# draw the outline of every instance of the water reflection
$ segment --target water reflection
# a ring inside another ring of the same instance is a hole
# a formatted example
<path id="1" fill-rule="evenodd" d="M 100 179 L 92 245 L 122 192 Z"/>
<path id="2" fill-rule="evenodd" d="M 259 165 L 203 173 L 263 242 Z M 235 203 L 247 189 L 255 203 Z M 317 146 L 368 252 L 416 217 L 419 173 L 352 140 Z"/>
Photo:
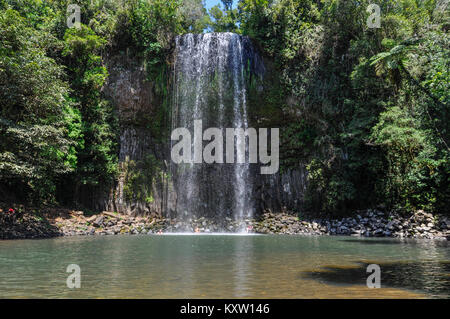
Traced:
<path id="1" fill-rule="evenodd" d="M 131 236 L 64 238 L 38 241 L 0 241 L 0 297 L 69 298 L 378 298 L 383 297 L 412 298 L 449 295 L 449 271 L 450 249 L 438 242 L 424 241 L 385 245 L 384 241 L 367 244 L 337 237 L 256 236 L 191 235 Z M 390 289 L 368 289 L 365 284 L 367 276 L 365 267 L 371 263 L 381 264 L 382 273 L 382 287 L 399 287 Z M 66 269 L 69 264 L 80 264 L 82 275 L 82 288 L 78 290 L 68 289 L 66 285 L 67 274 Z M 355 267 L 355 260 L 362 262 Z M 426 296 L 418 293 L 427 292 Z"/>
<path id="2" fill-rule="evenodd" d="M 450 262 L 446 261 L 434 261 L 427 261 L 388 263 L 379 264 L 381 268 L 381 283 L 382 287 L 390 287 L 406 289 L 417 291 L 426 292 L 435 297 L 446 298 L 450 298 Z M 300 277 L 317 280 L 321 282 L 342 285 L 366 285 L 366 280 L 368 275 L 366 272 L 367 266 L 371 263 L 365 262 L 358 262 L 358 267 L 343 267 L 335 266 L 323 267 L 316 271 L 302 272 Z"/>
<path id="3" fill-rule="evenodd" d="M 252 286 L 249 282 L 252 271 L 252 267 L 253 253 L 254 249 L 252 236 L 246 236 L 243 240 L 235 241 L 234 246 L 233 258 L 234 268 L 233 275 L 234 273 L 234 292 L 235 296 L 239 298 L 243 298 L 248 297 L 247 287 Z"/>
<path id="4" fill-rule="evenodd" d="M 449 242 L 445 240 L 422 240 L 420 241 L 412 239 L 394 239 L 390 238 L 370 239 L 367 238 L 363 239 L 359 239 L 353 238 L 351 239 L 340 239 L 341 242 L 348 243 L 356 243 L 364 245 L 413 245 L 424 246 L 431 247 L 429 246 L 442 247 L 450 247 Z"/>

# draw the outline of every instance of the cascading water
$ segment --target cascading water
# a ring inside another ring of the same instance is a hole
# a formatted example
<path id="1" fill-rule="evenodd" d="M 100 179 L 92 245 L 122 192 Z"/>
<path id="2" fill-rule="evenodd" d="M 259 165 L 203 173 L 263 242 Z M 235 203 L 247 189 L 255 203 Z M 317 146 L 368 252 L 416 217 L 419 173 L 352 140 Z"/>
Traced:
<path id="1" fill-rule="evenodd" d="M 176 57 L 174 75 L 174 99 L 172 119 L 172 129 L 181 127 L 187 128 L 194 137 L 194 120 L 202 120 L 203 129 L 218 128 L 225 133 L 225 128 L 249 128 L 247 104 L 247 80 L 251 73 L 261 69 L 262 65 L 261 60 L 254 51 L 249 39 L 232 33 L 208 33 L 206 34 L 187 34 L 176 38 Z M 177 216 L 183 219 L 203 216 L 218 219 L 233 218 L 240 222 L 253 216 L 254 208 L 253 192 L 254 184 L 254 175 L 252 165 L 246 160 L 244 164 L 238 164 L 237 158 L 248 155 L 248 147 L 243 155 L 240 147 L 235 147 L 235 164 L 227 164 L 224 154 L 224 164 L 214 163 L 210 164 L 202 163 L 172 164 L 171 171 L 174 189 L 177 195 L 175 209 Z M 235 139 L 235 143 L 247 143 L 239 139 Z M 203 141 L 203 147 L 209 142 Z M 193 138 L 192 147 L 196 143 Z"/>

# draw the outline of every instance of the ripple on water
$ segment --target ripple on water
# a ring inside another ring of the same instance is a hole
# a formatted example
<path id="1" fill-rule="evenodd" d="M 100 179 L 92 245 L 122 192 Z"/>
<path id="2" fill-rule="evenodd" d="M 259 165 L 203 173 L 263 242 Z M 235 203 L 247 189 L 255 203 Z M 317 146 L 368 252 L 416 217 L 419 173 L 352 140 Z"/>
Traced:
<path id="1" fill-rule="evenodd" d="M 431 241 L 359 240 L 341 237 L 311 237 L 274 235 L 218 234 L 166 234 L 155 236 L 127 236 L 62 238 L 43 240 L 5 241 L 0 243 L 0 297 L 69 298 L 412 298 L 449 297 L 449 250 L 446 244 Z M 66 285 L 66 268 L 71 263 L 79 264 L 82 272 L 82 288 L 78 290 L 68 289 Z M 366 285 L 366 266 L 372 262 L 381 265 L 381 279 L 382 289 L 368 289 Z"/>
<path id="2" fill-rule="evenodd" d="M 381 286 L 385 287 L 406 289 L 419 292 L 425 292 L 432 297 L 445 298 L 450 298 L 450 261 L 445 261 L 422 260 L 424 261 L 404 261 L 388 263 L 379 263 L 375 261 L 367 262 L 358 262 L 356 267 L 325 266 L 318 270 L 314 271 L 306 271 L 299 274 L 303 278 L 307 278 L 312 279 L 329 284 L 342 285 L 365 285 L 368 274 L 364 274 L 369 264 L 378 264 L 381 269 Z"/>

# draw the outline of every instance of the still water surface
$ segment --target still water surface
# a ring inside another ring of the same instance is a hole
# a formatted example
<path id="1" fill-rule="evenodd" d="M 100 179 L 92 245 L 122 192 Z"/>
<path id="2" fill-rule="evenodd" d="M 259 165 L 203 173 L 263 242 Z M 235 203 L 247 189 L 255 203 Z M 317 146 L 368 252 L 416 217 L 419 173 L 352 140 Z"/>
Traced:
<path id="1" fill-rule="evenodd" d="M 328 237 L 274 236 L 256 235 L 252 236 L 208 235 L 163 235 L 151 236 L 76 237 L 41 240 L 0 241 L 0 298 L 381 298 L 450 298 L 450 244 L 444 241 L 403 241 L 391 239 L 358 239 L 346 237 Z M 369 289 L 366 285 L 366 266 L 372 263 L 381 265 L 381 289 Z M 78 264 L 81 268 L 81 289 L 68 289 L 66 283 L 67 276 L 66 269 L 69 264 Z"/>

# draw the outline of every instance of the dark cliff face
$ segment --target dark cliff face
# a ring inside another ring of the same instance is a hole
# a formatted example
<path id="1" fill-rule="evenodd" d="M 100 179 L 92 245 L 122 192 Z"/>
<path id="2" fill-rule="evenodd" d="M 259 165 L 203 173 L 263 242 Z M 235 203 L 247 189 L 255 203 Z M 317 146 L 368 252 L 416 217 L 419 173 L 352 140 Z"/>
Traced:
<path id="1" fill-rule="evenodd" d="M 107 66 L 109 74 L 106 85 L 103 90 L 106 95 L 113 101 L 116 106 L 120 121 L 122 126 L 128 124 L 132 125 L 139 122 L 139 116 L 145 114 L 151 114 L 156 109 L 157 105 L 155 105 L 156 97 L 153 88 L 153 84 L 148 82 L 146 72 L 141 64 L 137 61 L 124 55 L 118 55 L 108 59 Z"/>
<path id="2" fill-rule="evenodd" d="M 120 147 L 119 156 L 119 175 L 115 187 L 111 191 L 103 205 L 106 210 L 135 215 L 159 214 L 163 211 L 165 183 L 165 171 L 164 160 L 167 156 L 167 146 L 164 133 L 159 130 L 166 130 L 163 122 L 167 122 L 161 116 L 163 105 L 163 97 L 157 91 L 155 83 L 148 80 L 148 74 L 140 62 L 126 56 L 116 56 L 109 59 L 107 63 L 109 74 L 108 80 L 103 92 L 109 97 L 116 108 L 120 126 L 119 143 Z"/>
<path id="3" fill-rule="evenodd" d="M 119 175 L 114 187 L 107 195 L 98 201 L 97 208 L 132 215 L 164 215 L 173 217 L 177 215 L 177 190 L 182 191 L 173 180 L 174 176 L 169 172 L 171 163 L 169 134 L 171 130 L 170 116 L 173 106 L 171 102 L 173 74 L 168 74 L 162 84 L 148 79 L 148 73 L 138 61 L 125 55 L 117 55 L 107 60 L 109 75 L 107 83 L 104 88 L 104 93 L 115 105 L 120 125 L 119 142 L 120 146 L 119 157 Z M 301 209 L 306 185 L 306 169 L 299 167 L 298 169 L 272 175 L 261 175 L 255 172 L 251 187 L 255 216 L 265 209 L 278 211 L 285 207 L 289 209 Z M 271 70 L 265 70 L 262 60 L 251 59 L 250 73 L 260 75 Z M 253 55 L 257 57 L 249 39 L 243 39 L 244 55 Z M 249 126 L 258 128 L 258 118 L 249 118 Z M 262 92 L 265 90 L 258 81 L 255 93 Z M 158 85 L 165 86 L 165 93 L 161 93 Z M 253 112 L 251 102 L 249 112 Z M 230 185 L 230 190 L 236 186 Z"/>

